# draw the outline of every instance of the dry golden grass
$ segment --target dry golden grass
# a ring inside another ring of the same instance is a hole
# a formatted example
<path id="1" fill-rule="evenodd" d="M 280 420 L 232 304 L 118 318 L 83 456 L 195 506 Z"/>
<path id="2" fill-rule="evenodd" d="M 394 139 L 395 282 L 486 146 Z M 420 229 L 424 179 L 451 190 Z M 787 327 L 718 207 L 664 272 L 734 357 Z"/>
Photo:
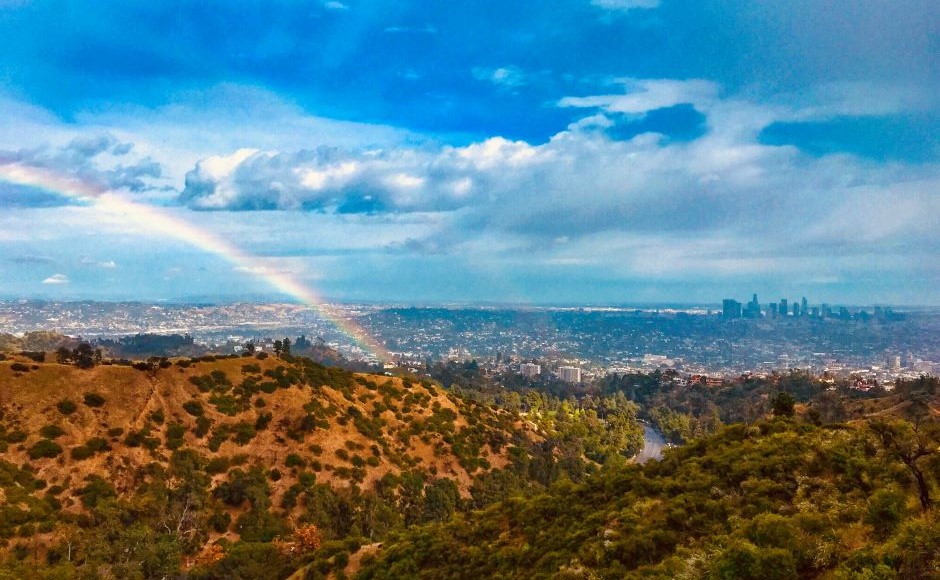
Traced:
<path id="1" fill-rule="evenodd" d="M 128 366 L 102 365 L 86 370 L 50 362 L 37 364 L 18 355 L 0 362 L 0 418 L 8 428 L 26 431 L 26 441 L 10 445 L 3 458 L 17 464 L 30 463 L 49 485 L 61 485 L 74 491 L 88 475 L 99 475 L 112 482 L 119 493 L 127 493 L 139 487 L 141 468 L 154 461 L 165 464 L 173 452 L 165 447 L 165 427 L 174 421 L 185 426 L 184 445 L 210 458 L 244 455 L 244 466 L 256 465 L 281 471 L 282 479 L 270 483 L 275 506 L 288 488 L 297 481 L 297 470 L 284 465 L 288 454 L 297 454 L 309 465 L 318 460 L 324 468 L 316 474 L 317 481 L 337 488 L 353 485 L 369 488 L 387 473 L 398 474 L 402 469 L 402 460 L 380 451 L 377 465 L 363 465 L 364 477 L 360 483 L 337 474 L 339 468 L 352 468 L 352 463 L 337 456 L 339 450 L 368 459 L 377 441 L 361 433 L 350 419 L 343 424 L 339 419 L 353 406 L 370 419 L 382 396 L 357 382 L 351 389 L 352 401 L 335 388 L 317 385 L 298 385 L 252 396 L 265 400 L 262 409 L 253 405 L 234 416 L 225 415 L 209 403 L 210 394 L 201 392 L 189 379 L 221 370 L 237 386 L 245 377 L 242 365 L 255 364 L 264 372 L 286 364 L 278 359 L 235 358 L 195 363 L 186 368 L 177 364 L 153 371 L 141 371 Z M 436 407 L 455 412 L 455 430 L 468 424 L 453 396 L 438 388 L 428 390 L 416 383 L 411 390 L 428 396 L 425 404 L 412 406 L 408 415 L 386 410 L 379 415 L 387 422 L 381 433 L 389 451 L 430 473 L 456 480 L 462 494 L 467 496 L 472 478 L 438 433 L 426 433 L 425 441 L 413 436 L 404 443 L 399 435 L 410 429 L 412 422 L 430 417 Z M 253 424 L 263 412 L 274 415 L 267 429 L 261 430 L 244 446 L 228 439 L 215 451 L 209 450 L 208 437 L 198 438 L 194 433 L 196 421 L 182 406 L 193 399 L 199 402 L 214 426 L 244 422 Z M 316 428 L 298 441 L 287 436 L 287 427 L 307 415 L 303 406 L 315 398 L 323 407 L 336 407 L 339 413 L 328 418 L 329 428 Z M 57 424 L 65 433 L 55 441 L 65 450 L 59 457 L 30 460 L 26 451 L 41 438 L 40 428 Z M 69 451 L 95 437 L 108 439 L 111 450 L 80 461 L 73 458 Z M 160 443 L 155 450 L 125 445 L 126 434 L 149 426 Z M 486 445 L 484 455 L 494 468 L 508 464 L 505 448 L 496 454 Z M 360 375 L 364 379 L 380 385 L 390 381 L 397 390 L 406 391 L 400 378 Z M 82 404 L 84 393 L 96 393 L 106 400 L 99 409 Z M 65 398 L 77 404 L 76 412 L 64 416 L 55 405 Z M 64 494 L 66 509 L 80 509 L 77 501 Z M 13 372 L 13 363 L 29 364 L 29 372 Z M 163 425 L 157 425 L 151 418 L 155 412 L 164 415 Z M 123 428 L 121 436 L 109 436 L 109 429 Z M 323 452 L 314 456 L 310 446 L 319 446 Z M 215 475 L 213 485 L 226 476 Z"/>

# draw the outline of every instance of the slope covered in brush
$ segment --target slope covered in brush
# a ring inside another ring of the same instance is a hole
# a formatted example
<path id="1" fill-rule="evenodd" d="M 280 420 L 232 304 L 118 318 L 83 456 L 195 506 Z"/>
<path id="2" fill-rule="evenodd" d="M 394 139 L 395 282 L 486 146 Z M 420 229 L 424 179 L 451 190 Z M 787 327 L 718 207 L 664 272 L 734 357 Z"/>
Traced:
<path id="1" fill-rule="evenodd" d="M 779 418 L 749 426 L 738 424 L 670 452 L 663 461 L 605 471 L 580 484 L 563 482 L 533 497 L 517 497 L 447 524 L 421 527 L 387 541 L 377 557 L 368 558 L 359 578 L 367 580 L 413 578 L 659 578 L 782 579 L 809 578 L 935 578 L 940 570 L 940 523 L 932 503 L 924 504 L 918 479 L 907 460 L 924 476 L 929 494 L 934 496 L 940 473 L 940 431 L 936 423 L 889 422 L 872 425 L 821 427 Z"/>
<path id="2" fill-rule="evenodd" d="M 625 462 L 641 442 L 634 406 L 622 397 L 593 402 L 592 407 L 546 398 L 543 408 L 526 416 L 473 401 L 424 380 L 361 374 L 323 366 L 302 357 L 236 356 L 118 362 L 76 351 L 72 354 L 9 355 L 0 365 L 0 557 L 14 578 L 27 569 L 53 575 L 106 573 L 123 578 L 186 574 L 192 577 L 283 577 L 313 560 L 335 567 L 362 545 L 381 541 L 393 530 L 444 520 L 516 494 L 541 489 L 560 477 L 580 479 L 608 464 Z"/>

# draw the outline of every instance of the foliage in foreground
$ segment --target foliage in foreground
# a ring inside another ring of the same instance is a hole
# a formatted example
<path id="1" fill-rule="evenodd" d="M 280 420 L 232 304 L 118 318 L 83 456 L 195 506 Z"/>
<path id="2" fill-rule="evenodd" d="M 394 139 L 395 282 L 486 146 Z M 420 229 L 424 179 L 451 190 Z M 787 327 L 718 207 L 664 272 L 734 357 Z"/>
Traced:
<path id="1" fill-rule="evenodd" d="M 517 497 L 450 523 L 421 527 L 388 540 L 377 558 L 366 562 L 358 577 L 364 580 L 415 578 L 650 578 L 779 579 L 812 578 L 936 578 L 940 572 L 940 523 L 935 510 L 922 508 L 917 483 L 902 457 L 870 427 L 819 427 L 780 418 L 749 426 L 740 424 L 726 427 L 717 435 L 669 452 L 664 461 L 603 472 L 580 484 L 561 482 L 535 497 Z M 914 428 L 938 450 L 937 424 L 890 423 L 898 437 L 910 437 Z M 918 464 L 935 490 L 940 470 L 936 451 Z"/>

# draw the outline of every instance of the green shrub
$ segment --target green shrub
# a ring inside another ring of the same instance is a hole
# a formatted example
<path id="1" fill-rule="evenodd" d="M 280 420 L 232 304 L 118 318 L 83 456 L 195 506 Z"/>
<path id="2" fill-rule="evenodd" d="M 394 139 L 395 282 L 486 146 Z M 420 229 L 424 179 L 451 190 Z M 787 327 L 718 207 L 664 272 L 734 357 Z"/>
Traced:
<path id="1" fill-rule="evenodd" d="M 212 425 L 212 421 L 207 417 L 201 416 L 196 419 L 196 427 L 194 430 L 194 434 L 199 438 L 203 438 L 208 434 L 210 429 Z"/>
<path id="2" fill-rule="evenodd" d="M 72 459 L 77 460 L 84 460 L 89 458 L 93 456 L 95 452 L 85 445 L 81 445 L 72 448 L 70 452 Z"/>
<path id="3" fill-rule="evenodd" d="M 183 445 L 185 432 L 186 430 L 184 425 L 180 423 L 172 423 L 167 427 L 165 444 L 167 448 L 173 450 L 177 449 Z"/>
<path id="4" fill-rule="evenodd" d="M 88 440 L 85 445 L 94 452 L 97 453 L 110 450 L 107 440 L 99 437 L 95 437 Z"/>
<path id="5" fill-rule="evenodd" d="M 212 529 L 218 533 L 225 533 L 228 529 L 231 523 L 231 517 L 226 511 L 214 511 L 208 519 L 208 523 Z"/>
<path id="6" fill-rule="evenodd" d="M 28 434 L 24 431 L 19 429 L 15 429 L 7 433 L 4 438 L 6 442 L 11 443 L 21 443 L 26 440 Z"/>
<path id="7" fill-rule="evenodd" d="M 53 441 L 48 439 L 41 439 L 30 447 L 27 452 L 31 459 L 48 458 L 55 457 L 62 453 L 62 447 Z"/>
<path id="8" fill-rule="evenodd" d="M 77 406 L 72 400 L 64 399 L 55 404 L 59 412 L 64 415 L 69 415 L 73 413 L 77 410 Z"/>
<path id="9" fill-rule="evenodd" d="M 239 445 L 244 445 L 250 442 L 256 435 L 256 428 L 250 423 L 242 421 L 238 423 L 234 426 L 234 440 Z"/>
<path id="10" fill-rule="evenodd" d="M 255 425 L 255 430 L 265 430 L 273 418 L 273 414 L 269 412 L 265 413 L 261 413 L 256 420 Z"/>
<path id="11" fill-rule="evenodd" d="M 96 408 L 102 407 L 105 403 L 106 399 L 99 394 L 93 392 L 89 392 L 84 394 L 83 401 L 85 405 L 89 407 Z"/>
<path id="12" fill-rule="evenodd" d="M 40 434 L 44 437 L 48 439 L 55 439 L 64 435 L 65 431 L 57 425 L 50 424 L 45 426 L 40 429 Z"/>
<path id="13" fill-rule="evenodd" d="M 78 491 L 82 504 L 87 508 L 93 508 L 97 506 L 99 502 L 105 499 L 116 497 L 116 493 L 113 487 L 105 480 L 98 476 L 92 475 L 85 479 L 89 483 Z"/>
<path id="14" fill-rule="evenodd" d="M 223 473 L 228 470 L 231 465 L 230 460 L 226 457 L 216 457 L 209 460 L 205 468 L 206 474 L 213 475 Z"/>
<path id="15" fill-rule="evenodd" d="M 204 414 L 204 410 L 200 401 L 196 400 L 191 400 L 186 402 L 182 404 L 183 409 L 189 414 L 195 417 L 199 417 Z"/>

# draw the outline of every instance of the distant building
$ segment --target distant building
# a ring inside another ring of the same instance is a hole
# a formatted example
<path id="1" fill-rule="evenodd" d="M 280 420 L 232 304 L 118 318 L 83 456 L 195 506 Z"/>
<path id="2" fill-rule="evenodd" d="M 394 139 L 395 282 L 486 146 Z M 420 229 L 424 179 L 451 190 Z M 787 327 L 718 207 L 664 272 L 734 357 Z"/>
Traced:
<path id="1" fill-rule="evenodd" d="M 744 316 L 748 318 L 759 318 L 761 314 L 760 305 L 758 299 L 757 294 L 755 293 L 745 309 Z"/>
<path id="2" fill-rule="evenodd" d="M 779 303 L 778 313 L 782 316 L 787 316 L 789 312 L 788 299 L 782 298 Z"/>
<path id="3" fill-rule="evenodd" d="M 521 374 L 529 378 L 535 378 L 541 374 L 541 367 L 539 364 L 527 363 L 522 363 L 519 368 L 520 374 Z"/>
<path id="4" fill-rule="evenodd" d="M 728 319 L 736 319 L 742 317 L 742 304 L 736 300 L 730 299 L 723 299 L 723 318 Z"/>
<path id="5" fill-rule="evenodd" d="M 805 317 L 808 313 L 808 301 L 806 297 L 804 296 L 801 301 L 801 314 Z"/>
<path id="6" fill-rule="evenodd" d="M 560 366 L 557 374 L 560 380 L 572 383 L 581 383 L 581 369 L 577 367 L 567 366 Z"/>

